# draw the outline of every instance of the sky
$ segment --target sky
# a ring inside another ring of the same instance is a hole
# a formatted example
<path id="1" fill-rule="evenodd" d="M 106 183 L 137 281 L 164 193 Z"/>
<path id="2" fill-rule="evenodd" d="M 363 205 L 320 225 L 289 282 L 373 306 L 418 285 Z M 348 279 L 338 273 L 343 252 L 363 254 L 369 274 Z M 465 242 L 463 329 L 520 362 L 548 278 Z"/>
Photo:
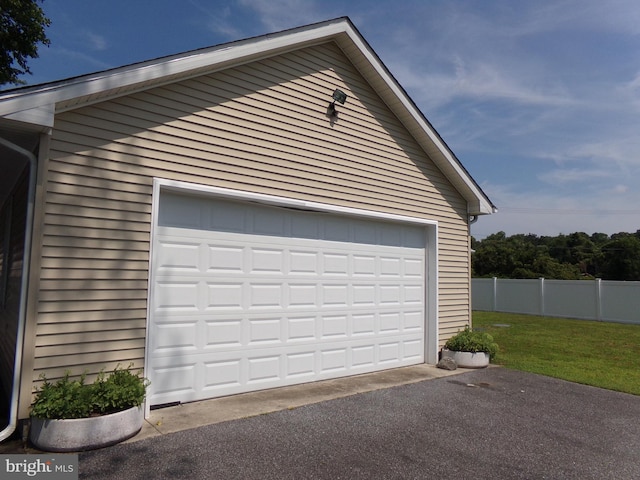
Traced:
<path id="1" fill-rule="evenodd" d="M 29 62 L 33 75 L 23 77 L 29 85 L 57 80 L 344 16 L 347 15 L 497 208 L 497 214 L 480 217 L 472 227 L 472 235 L 479 240 L 493 233 L 551 235 L 600 232 L 608 234 L 640 231 L 640 3 L 636 0 L 339 0 L 113 0 L 107 1 L 67 0 L 45 0 L 42 6 L 52 23 L 46 32 L 52 45 L 40 49 L 40 57 Z"/>

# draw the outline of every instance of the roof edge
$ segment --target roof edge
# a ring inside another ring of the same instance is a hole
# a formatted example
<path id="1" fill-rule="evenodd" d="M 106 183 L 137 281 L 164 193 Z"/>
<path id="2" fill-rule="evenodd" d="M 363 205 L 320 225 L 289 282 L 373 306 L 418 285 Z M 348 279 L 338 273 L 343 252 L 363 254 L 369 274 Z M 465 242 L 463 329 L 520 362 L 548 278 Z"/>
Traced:
<path id="1" fill-rule="evenodd" d="M 441 153 L 450 167 L 450 171 L 441 161 L 438 165 L 449 179 L 454 178 L 462 178 L 468 190 L 465 196 L 468 204 L 468 215 L 485 215 L 497 212 L 497 208 L 488 197 L 466 169 L 406 91 L 394 76 L 367 41 L 351 21 L 347 18 L 350 28 L 346 32 L 382 78 L 396 97 L 402 102 L 403 106 L 417 124 L 420 130 L 426 133 L 429 137 L 429 141 L 433 143 Z M 394 106 L 388 103 L 389 108 L 395 111 Z M 405 123 L 400 115 L 399 119 Z M 380 91 L 379 95 L 384 96 Z M 406 123 L 405 127 L 410 128 Z"/>
<path id="2" fill-rule="evenodd" d="M 103 101 L 110 93 L 129 94 L 139 87 L 150 88 L 207 72 L 229 67 L 331 40 L 339 43 L 348 37 L 355 47 L 368 72 L 360 73 L 377 75 L 382 81 L 382 91 L 378 90 L 378 94 L 428 153 L 440 169 L 467 201 L 469 215 L 482 215 L 497 212 L 496 208 L 390 71 L 348 17 L 339 17 L 334 19 L 218 45 L 167 56 L 58 81 L 0 92 L 0 117 L 42 128 L 52 127 L 57 105 L 67 101 L 104 93 Z"/>

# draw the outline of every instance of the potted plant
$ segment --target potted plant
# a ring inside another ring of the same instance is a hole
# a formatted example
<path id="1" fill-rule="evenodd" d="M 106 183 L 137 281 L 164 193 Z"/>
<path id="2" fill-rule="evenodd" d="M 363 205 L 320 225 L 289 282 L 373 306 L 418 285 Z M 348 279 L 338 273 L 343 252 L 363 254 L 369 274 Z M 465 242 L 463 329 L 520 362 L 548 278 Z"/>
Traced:
<path id="1" fill-rule="evenodd" d="M 498 351 L 498 346 L 494 341 L 492 336 L 485 332 L 474 331 L 467 326 L 464 330 L 460 331 L 446 342 L 442 353 L 443 357 L 448 357 L 453 358 L 458 366 L 465 368 L 481 368 L 486 367 Z"/>
<path id="2" fill-rule="evenodd" d="M 101 371 L 94 383 L 90 384 L 85 383 L 86 373 L 75 379 L 70 378 L 70 372 L 66 372 L 64 377 L 52 384 L 42 375 L 44 381 L 31 407 L 31 422 L 29 438 L 35 447 L 47 451 L 62 452 L 87 450 L 109 446 L 127 439 L 138 433 L 142 427 L 143 417 L 142 405 L 149 382 L 140 373 L 118 367 L 108 375 Z"/>

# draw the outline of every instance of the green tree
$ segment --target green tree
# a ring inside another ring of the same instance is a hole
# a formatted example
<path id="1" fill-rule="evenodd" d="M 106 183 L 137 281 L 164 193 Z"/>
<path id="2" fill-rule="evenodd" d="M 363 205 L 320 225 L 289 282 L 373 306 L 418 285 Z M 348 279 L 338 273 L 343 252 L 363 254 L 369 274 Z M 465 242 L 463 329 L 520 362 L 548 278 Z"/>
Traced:
<path id="1" fill-rule="evenodd" d="M 636 281 L 640 280 L 640 240 L 637 236 L 630 234 L 614 234 L 611 241 L 602 247 L 603 256 L 602 277 L 608 280 L 617 280 Z"/>
<path id="2" fill-rule="evenodd" d="M 50 25 L 50 21 L 45 15 L 39 4 L 42 0 L 0 0 L 0 85 L 13 84 L 19 85 L 26 83 L 18 77 L 24 74 L 32 74 L 27 64 L 28 59 L 38 57 L 38 49 L 39 43 L 48 46 L 50 42 L 44 30 Z"/>
<path id="3" fill-rule="evenodd" d="M 532 268 L 536 272 L 536 276 L 532 278 L 539 278 L 541 277 L 549 279 L 566 280 L 574 280 L 580 278 L 580 270 L 578 266 L 567 263 L 562 263 L 546 254 L 544 254 L 539 256 L 534 260 Z"/>
<path id="4" fill-rule="evenodd" d="M 474 275 L 482 277 L 490 277 L 494 276 L 507 278 L 514 269 L 514 262 L 513 253 L 507 244 L 505 232 L 500 232 L 490 235 L 480 242 L 471 242 L 475 248 L 475 252 L 472 256 L 472 268 Z"/>

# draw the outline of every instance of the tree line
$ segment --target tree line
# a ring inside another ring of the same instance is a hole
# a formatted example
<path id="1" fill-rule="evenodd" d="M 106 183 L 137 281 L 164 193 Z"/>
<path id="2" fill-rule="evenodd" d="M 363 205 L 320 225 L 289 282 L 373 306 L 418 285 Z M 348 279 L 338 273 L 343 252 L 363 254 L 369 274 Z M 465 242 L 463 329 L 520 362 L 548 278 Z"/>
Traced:
<path id="1" fill-rule="evenodd" d="M 477 277 L 517 278 L 580 279 L 599 278 L 610 280 L 640 281 L 640 229 L 634 233 L 617 233 L 610 236 L 603 233 L 596 233 L 589 235 L 583 232 L 554 236 L 539 236 L 532 234 L 519 234 L 508 236 L 502 231 L 488 236 L 481 240 L 471 239 L 472 251 L 472 276 Z"/>

